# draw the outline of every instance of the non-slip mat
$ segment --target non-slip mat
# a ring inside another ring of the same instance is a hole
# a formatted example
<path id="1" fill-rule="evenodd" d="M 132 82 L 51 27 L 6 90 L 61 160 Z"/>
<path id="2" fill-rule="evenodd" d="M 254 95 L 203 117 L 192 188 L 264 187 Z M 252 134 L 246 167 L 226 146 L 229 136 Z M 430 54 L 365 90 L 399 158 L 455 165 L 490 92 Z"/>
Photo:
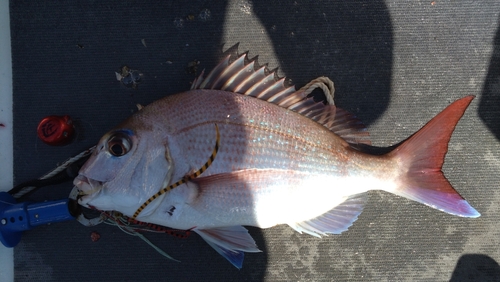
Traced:
<path id="1" fill-rule="evenodd" d="M 460 122 L 452 138 L 444 169 L 452 185 L 483 214 L 479 219 L 461 219 L 385 193 L 373 192 L 367 206 L 357 222 L 344 234 L 321 239 L 299 234 L 284 226 L 264 230 L 249 228 L 263 253 L 247 254 L 242 270 L 237 270 L 195 234 L 184 240 L 160 234 L 147 234 L 148 238 L 181 263 L 167 260 L 139 239 L 125 234 L 115 227 L 103 225 L 87 228 L 76 222 L 59 223 L 26 232 L 15 250 L 15 281 L 398 281 L 410 280 L 451 281 L 499 281 L 500 195 L 499 94 L 500 33 L 498 29 L 500 5 L 497 1 L 304 1 L 80 1 L 71 2 L 10 1 L 14 90 L 14 166 L 16 183 L 40 176 L 58 163 L 96 143 L 103 134 L 135 111 L 137 103 L 145 105 L 161 97 L 189 89 L 194 76 L 187 68 L 190 62 L 199 62 L 198 71 L 214 67 L 221 50 L 240 42 L 240 52 L 249 50 L 251 56 L 260 55 L 259 62 L 278 68 L 300 87 L 317 76 L 329 76 L 336 84 L 336 104 L 357 115 L 368 127 L 374 146 L 387 147 L 407 138 L 452 101 L 470 94 L 477 96 Z M 68 114 L 77 121 L 79 134 L 76 142 L 64 147 L 49 147 L 36 138 L 36 127 L 41 117 Z M 137 90 L 126 88 L 116 80 L 115 73 L 124 64 L 145 74 Z M 73 187 L 69 184 L 43 188 L 30 198 L 34 201 L 65 198 Z M 102 238 L 94 243 L 90 237 L 91 230 L 98 232 Z"/>

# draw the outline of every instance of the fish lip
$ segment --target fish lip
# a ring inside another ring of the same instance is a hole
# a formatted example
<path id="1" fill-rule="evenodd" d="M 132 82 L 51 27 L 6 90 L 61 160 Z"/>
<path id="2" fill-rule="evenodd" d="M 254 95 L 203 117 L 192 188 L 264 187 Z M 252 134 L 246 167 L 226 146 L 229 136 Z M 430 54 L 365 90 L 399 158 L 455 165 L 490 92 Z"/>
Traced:
<path id="1" fill-rule="evenodd" d="M 87 203 L 93 198 L 101 191 L 103 186 L 103 182 L 92 179 L 80 174 L 75 178 L 73 183 L 78 191 L 78 198 L 77 196 L 78 201 L 81 205 L 85 205 Z"/>

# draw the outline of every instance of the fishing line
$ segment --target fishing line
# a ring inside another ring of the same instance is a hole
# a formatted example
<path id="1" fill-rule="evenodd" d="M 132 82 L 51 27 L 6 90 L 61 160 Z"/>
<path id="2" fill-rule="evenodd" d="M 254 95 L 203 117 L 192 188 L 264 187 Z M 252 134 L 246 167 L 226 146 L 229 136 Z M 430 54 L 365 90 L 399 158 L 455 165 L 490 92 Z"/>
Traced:
<path id="1" fill-rule="evenodd" d="M 0 199 L 0 203 L 2 203 L 8 205 L 12 205 L 12 206 L 16 204 L 17 203 L 12 203 L 1 200 Z"/>
<path id="2" fill-rule="evenodd" d="M 138 237 L 149 245 L 154 249 L 160 254 L 168 259 L 180 262 L 179 260 L 175 259 L 169 255 L 164 251 L 153 243 L 143 235 L 139 233 L 135 227 L 131 226 L 127 219 L 123 216 L 116 216 L 112 214 L 108 214 L 105 212 L 102 213 L 105 214 L 106 219 L 104 223 L 109 225 L 118 227 L 124 233 L 129 235 Z M 146 230 L 147 231 L 151 231 L 156 233 L 160 233 L 160 231 Z"/>
<path id="3" fill-rule="evenodd" d="M 131 219 L 135 219 L 144 209 L 148 205 L 158 197 L 175 188 L 191 180 L 196 178 L 208 169 L 208 168 L 213 162 L 218 152 L 220 143 L 220 135 L 218 125 L 214 123 L 216 131 L 216 142 L 215 147 L 211 155 L 206 163 L 198 170 L 192 174 L 187 176 L 175 183 L 169 186 L 164 188 L 155 194 L 140 206 L 131 218 Z"/>
<path id="4" fill-rule="evenodd" d="M 94 146 L 68 159 L 54 169 L 50 171 L 41 177 L 37 179 L 31 180 L 20 184 L 11 189 L 8 193 L 17 199 L 21 198 L 41 187 L 61 183 L 66 181 L 69 179 L 74 178 L 74 174 L 76 174 L 83 162 L 81 164 L 78 162 L 82 161 L 93 152 L 96 146 Z M 75 165 L 75 167 L 71 166 Z"/>

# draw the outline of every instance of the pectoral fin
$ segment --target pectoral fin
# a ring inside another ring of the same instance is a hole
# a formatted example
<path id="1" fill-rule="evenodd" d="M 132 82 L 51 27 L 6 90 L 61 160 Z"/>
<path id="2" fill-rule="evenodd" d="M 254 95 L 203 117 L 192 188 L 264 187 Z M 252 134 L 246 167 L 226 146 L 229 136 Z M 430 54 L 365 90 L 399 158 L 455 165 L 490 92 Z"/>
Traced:
<path id="1" fill-rule="evenodd" d="M 195 229 L 194 231 L 197 233 L 211 246 L 221 255 L 239 269 L 242 267 L 244 256 L 244 252 L 260 252 L 253 239 L 248 232 L 248 230 L 241 226 L 231 226 L 229 227 L 225 227 L 209 229 Z"/>
<path id="2" fill-rule="evenodd" d="M 357 194 L 350 197 L 345 201 L 328 212 L 317 217 L 306 221 L 288 224 L 294 229 L 300 233 L 304 232 L 313 236 L 320 237 L 329 234 L 339 234 L 345 231 L 355 222 L 362 211 L 367 200 L 367 196 L 365 192 L 360 194 Z"/>

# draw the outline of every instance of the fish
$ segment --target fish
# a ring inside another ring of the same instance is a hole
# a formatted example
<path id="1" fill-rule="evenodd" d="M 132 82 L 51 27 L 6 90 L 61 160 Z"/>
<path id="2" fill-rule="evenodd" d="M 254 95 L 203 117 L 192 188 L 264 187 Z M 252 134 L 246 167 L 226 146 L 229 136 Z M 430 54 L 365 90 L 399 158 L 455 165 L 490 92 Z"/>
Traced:
<path id="1" fill-rule="evenodd" d="M 247 53 L 239 54 L 236 46 L 227 51 L 223 60 L 205 77 L 203 73 L 193 81 L 191 89 L 185 92 L 167 96 L 142 108 L 102 137 L 88 161 L 83 165 L 73 183 L 79 192 L 78 203 L 83 206 L 105 211 L 116 211 L 140 221 L 197 233 L 217 252 L 238 268 L 242 267 L 245 252 L 261 252 L 245 226 L 265 228 L 286 224 L 298 232 L 318 237 L 345 232 L 357 220 L 368 200 L 368 190 L 382 190 L 421 203 L 438 210 L 457 216 L 473 218 L 481 216 L 451 185 L 442 172 L 442 167 L 452 133 L 474 96 L 466 96 L 452 103 L 433 118 L 421 129 L 386 154 L 369 154 L 362 148 L 371 145 L 366 128 L 355 116 L 333 104 L 333 82 L 322 76 L 298 90 L 286 80 L 253 59 L 248 58 Z M 327 102 L 314 100 L 310 93 L 316 86 L 324 90 Z"/>

